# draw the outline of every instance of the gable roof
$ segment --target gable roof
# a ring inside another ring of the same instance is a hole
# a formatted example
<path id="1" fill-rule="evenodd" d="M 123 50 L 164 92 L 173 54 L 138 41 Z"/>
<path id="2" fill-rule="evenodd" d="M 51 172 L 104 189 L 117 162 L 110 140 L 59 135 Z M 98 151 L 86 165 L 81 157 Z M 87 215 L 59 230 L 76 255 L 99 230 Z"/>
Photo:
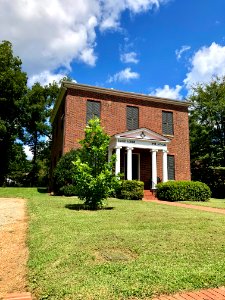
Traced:
<path id="1" fill-rule="evenodd" d="M 146 128 L 139 128 L 135 130 L 128 131 L 114 135 L 113 137 L 117 139 L 119 138 L 132 139 L 148 141 L 156 141 L 168 143 L 171 140 L 153 131 Z"/>
<path id="2" fill-rule="evenodd" d="M 186 101 L 176 100 L 154 96 L 137 93 L 121 91 L 112 89 L 93 86 L 81 84 L 79 84 L 67 81 L 63 81 L 54 107 L 51 116 L 50 121 L 53 122 L 54 120 L 60 105 L 66 93 L 67 89 L 71 89 L 85 91 L 94 92 L 100 94 L 116 96 L 125 98 L 143 100 L 157 103 L 161 103 L 174 105 L 179 106 L 183 106 L 187 107 L 190 106 L 190 102 Z"/>

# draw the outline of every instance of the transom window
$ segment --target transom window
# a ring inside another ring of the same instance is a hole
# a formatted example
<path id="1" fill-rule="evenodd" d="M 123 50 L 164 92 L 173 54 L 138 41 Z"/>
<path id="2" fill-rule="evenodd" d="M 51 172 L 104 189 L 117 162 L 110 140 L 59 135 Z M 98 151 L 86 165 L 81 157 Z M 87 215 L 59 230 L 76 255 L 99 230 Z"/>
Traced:
<path id="1" fill-rule="evenodd" d="M 169 135 L 173 135 L 174 134 L 173 123 L 173 112 L 163 111 L 162 112 L 162 130 L 163 134 Z"/>
<path id="2" fill-rule="evenodd" d="M 138 107 L 128 106 L 127 107 L 127 129 L 129 130 L 133 130 L 139 128 L 139 111 Z"/>
<path id="3" fill-rule="evenodd" d="M 87 103 L 86 123 L 87 122 L 95 117 L 99 118 L 100 120 L 100 102 L 88 100 Z"/>

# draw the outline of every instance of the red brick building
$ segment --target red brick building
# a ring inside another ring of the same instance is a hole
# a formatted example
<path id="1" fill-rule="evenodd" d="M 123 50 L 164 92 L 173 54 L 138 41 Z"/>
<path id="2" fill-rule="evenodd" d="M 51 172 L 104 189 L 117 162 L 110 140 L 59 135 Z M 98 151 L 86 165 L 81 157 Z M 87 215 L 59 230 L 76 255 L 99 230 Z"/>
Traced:
<path id="1" fill-rule="evenodd" d="M 84 139 L 84 129 L 89 119 L 95 116 L 99 117 L 102 125 L 107 133 L 111 136 L 109 151 L 109 156 L 115 151 L 117 158 L 115 169 L 116 173 L 120 172 L 124 173 L 126 179 L 138 179 L 143 181 L 145 185 L 145 189 L 155 188 L 157 181 L 178 180 L 190 180 L 190 160 L 189 137 L 188 114 L 188 103 L 184 101 L 180 101 L 134 93 L 124 92 L 116 90 L 78 84 L 68 82 L 64 82 L 62 86 L 54 108 L 51 120 L 53 127 L 52 164 L 52 170 L 61 156 L 72 149 L 79 147 L 79 140 Z"/>

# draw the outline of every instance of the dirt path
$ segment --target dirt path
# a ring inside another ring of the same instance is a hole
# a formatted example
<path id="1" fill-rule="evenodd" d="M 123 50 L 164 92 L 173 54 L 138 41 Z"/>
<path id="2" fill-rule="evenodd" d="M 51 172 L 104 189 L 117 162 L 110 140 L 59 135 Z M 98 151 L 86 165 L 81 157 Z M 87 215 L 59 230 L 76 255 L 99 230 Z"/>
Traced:
<path id="1" fill-rule="evenodd" d="M 28 250 L 26 246 L 26 242 L 27 220 L 25 211 L 26 211 L 25 207 L 26 201 L 23 199 L 0 198 L 0 299 L 8 293 L 17 292 L 22 292 L 26 291 L 26 265 L 28 257 Z"/>

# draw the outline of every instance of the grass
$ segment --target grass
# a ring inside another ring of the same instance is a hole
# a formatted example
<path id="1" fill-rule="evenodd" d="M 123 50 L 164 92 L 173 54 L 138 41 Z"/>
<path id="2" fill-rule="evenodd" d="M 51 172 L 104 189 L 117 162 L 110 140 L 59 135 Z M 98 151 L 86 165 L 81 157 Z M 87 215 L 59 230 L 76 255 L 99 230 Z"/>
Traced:
<path id="1" fill-rule="evenodd" d="M 211 198 L 210 200 L 206 202 L 194 201 L 180 201 L 180 203 L 183 203 L 196 205 L 209 207 L 225 209 L 225 199 L 219 199 Z"/>
<path id="2" fill-rule="evenodd" d="M 183 290 L 191 290 L 209 287 L 221 286 L 225 284 L 225 219 L 223 215 L 212 213 L 139 201 L 130 201 L 110 199 L 108 204 L 112 209 L 93 211 L 79 210 L 77 198 L 52 197 L 32 189 L 0 188 L 0 196 L 7 197 L 17 197 L 29 198 L 28 207 L 30 218 L 28 245 L 30 250 L 29 264 L 29 288 L 36 295 L 37 299 L 84 299 L 88 300 L 149 299 L 155 295 L 163 293 L 171 293 Z"/>

